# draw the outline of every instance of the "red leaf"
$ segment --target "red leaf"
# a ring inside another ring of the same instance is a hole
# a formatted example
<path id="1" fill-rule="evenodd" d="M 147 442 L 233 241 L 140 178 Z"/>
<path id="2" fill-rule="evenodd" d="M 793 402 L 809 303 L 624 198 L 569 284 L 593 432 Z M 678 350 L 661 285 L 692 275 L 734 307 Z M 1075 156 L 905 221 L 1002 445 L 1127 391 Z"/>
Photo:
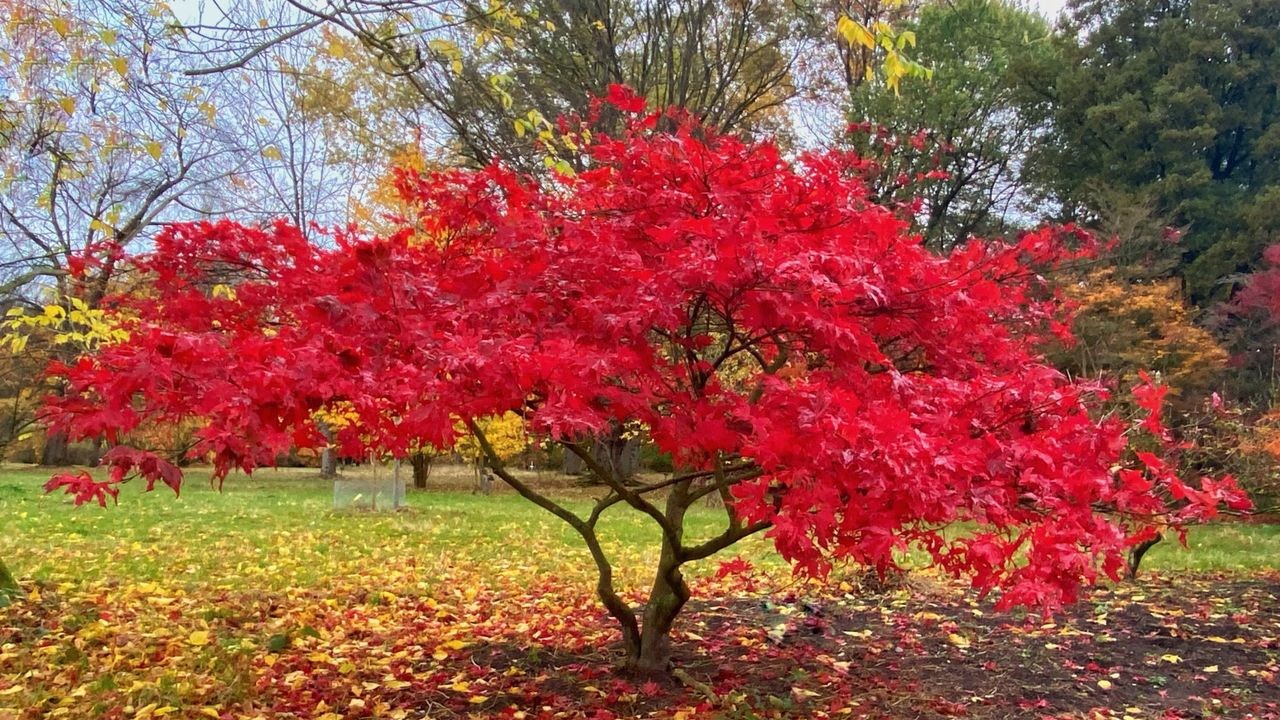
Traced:
<path id="1" fill-rule="evenodd" d="M 118 489 L 114 481 L 97 481 L 84 471 L 73 473 L 64 473 L 53 476 L 44 486 L 45 493 L 51 493 L 61 488 L 66 494 L 74 496 L 74 504 L 78 506 L 95 500 L 100 506 L 105 507 L 107 495 L 111 497 L 114 503 L 118 499 Z"/>

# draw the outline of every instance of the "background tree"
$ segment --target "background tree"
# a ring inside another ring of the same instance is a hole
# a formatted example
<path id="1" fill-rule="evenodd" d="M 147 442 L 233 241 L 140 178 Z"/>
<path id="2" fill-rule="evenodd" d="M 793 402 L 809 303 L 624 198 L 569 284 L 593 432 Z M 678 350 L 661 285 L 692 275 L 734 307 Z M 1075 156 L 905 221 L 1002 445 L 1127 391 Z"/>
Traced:
<path id="1" fill-rule="evenodd" d="M 503 481 L 578 533 L 598 570 L 597 594 L 620 628 L 630 670 L 663 673 L 670 660 L 668 634 L 691 592 L 681 569 L 764 530 L 800 574 L 822 576 L 839 559 L 888 570 L 914 545 L 947 572 L 968 576 L 979 590 L 1002 589 L 1001 604 L 1055 605 L 1074 598 L 1081 582 L 1119 573 L 1128 543 L 1150 536 L 1152 522 L 1180 522 L 1211 514 L 1220 500 L 1247 505 L 1229 481 L 1184 485 L 1155 454 L 1126 457 L 1126 423 L 1090 417 L 1089 393 L 1046 364 L 1037 349 L 1050 331 L 1062 332 L 1060 309 L 1028 263 L 1049 267 L 1062 257 L 1061 239 L 1052 230 L 1026 234 L 1016 245 L 975 243 L 945 257 L 926 250 L 893 213 L 870 202 L 849 154 L 812 155 L 792 165 L 772 143 L 745 143 L 667 113 L 672 133 L 632 94 L 614 87 L 610 103 L 636 118 L 618 141 L 599 135 L 587 147 L 590 169 L 545 186 L 501 166 L 404 177 L 403 190 L 421 210 L 412 225 L 385 237 L 338 236 L 334 249 L 321 248 L 284 223 L 264 229 L 222 223 L 174 226 L 157 238 L 154 252 L 132 259 L 155 280 L 156 297 L 114 297 L 130 336 L 62 368 L 72 391 L 49 404 L 49 419 L 75 437 L 104 435 L 113 441 L 149 418 L 199 418 L 197 453 L 213 456 L 217 478 L 273 462 L 281 449 L 325 443 L 315 426 L 315 412 L 342 402 L 360 419 L 337 433 L 345 451 L 403 452 L 422 439 L 444 448 L 458 441 L 462 422 Z M 604 488 L 586 515 L 575 513 L 507 471 L 480 420 L 517 411 L 532 429 L 581 457 Z M 624 601 L 596 526 L 603 513 L 627 507 L 651 520 L 661 535 L 660 558 L 643 608 Z M 638 486 L 624 484 L 577 440 L 616 424 L 638 423 L 690 473 Z M 107 453 L 108 478 L 63 474 L 48 484 L 101 503 L 129 476 L 178 487 L 182 472 L 159 457 L 121 445 Z M 701 538 L 685 525 L 689 506 L 711 493 L 726 499 L 723 528 Z M 1160 439 L 1160 389 L 1141 387 L 1142 428 Z M 229 262 L 244 270 L 232 293 L 209 292 L 210 273 L 221 278 Z M 959 521 L 974 529 L 963 536 L 944 531 Z"/>
<path id="2" fill-rule="evenodd" d="M 1025 156 L 1045 129 L 1051 109 L 1042 87 L 1061 62 L 1047 22 L 1034 13 L 999 0 L 962 0 L 924 5 L 914 17 L 899 24 L 904 32 L 913 32 L 921 44 L 915 58 L 934 72 L 930 81 L 904 85 L 899 94 L 890 95 L 869 84 L 855 85 L 850 94 L 850 120 L 876 130 L 853 134 L 854 145 L 865 155 L 885 162 L 878 185 L 884 202 L 893 202 L 896 195 L 921 198 L 917 224 L 929 243 L 942 249 L 960 245 L 973 236 L 1005 232 L 1020 219 L 1034 218 L 1023 176 Z M 937 176 L 926 184 L 902 183 L 898 179 L 932 172 Z M 888 142 L 895 146 L 884 149 L 875 146 Z"/>
<path id="3" fill-rule="evenodd" d="M 557 138 L 552 120 L 562 114 L 588 114 L 590 99 L 602 95 L 610 84 L 626 82 L 658 105 L 681 105 L 726 131 L 751 129 L 785 135 L 796 119 L 792 109 L 805 116 L 831 87 L 829 75 L 860 61 L 859 81 L 868 76 L 896 88 L 903 78 L 923 76 L 927 71 L 909 58 L 911 43 L 892 29 L 900 3 L 773 3 L 750 0 L 725 4 L 716 0 L 661 0 L 660 2 L 556 2 L 551 0 L 472 3 L 470 0 L 355 0 L 323 8 L 292 4 L 278 13 L 270 2 L 251 13 L 222 13 L 215 7 L 184 26 L 207 57 L 203 66 L 188 71 L 196 75 L 219 73 L 249 64 L 273 47 L 323 32 L 331 90 L 339 94 L 334 115 L 345 115 L 351 129 L 369 138 L 404 137 L 403 132 L 367 131 L 370 119 L 382 116 L 363 107 L 418 113 L 416 130 L 453 156 L 473 165 L 499 158 L 529 171 L 540 168 L 549 149 L 554 159 L 576 157 L 572 147 L 554 155 Z M 367 84 L 350 81 L 373 70 L 390 76 Z M 541 148 L 533 149 L 529 140 L 537 134 Z M 416 103 L 405 103 L 405 92 L 416 96 Z M 347 70 L 333 73 L 346 60 Z"/>
<path id="4" fill-rule="evenodd" d="M 6 90 L 0 132 L 0 227 L 2 290 L 8 302 L 38 310 L 47 302 L 66 306 L 73 298 L 95 309 L 116 275 L 118 253 L 137 240 L 187 193 L 223 177 L 222 171 L 207 167 L 207 162 L 225 149 L 210 140 L 216 116 L 207 88 L 180 81 L 180 71 L 156 49 L 160 36 L 168 32 L 162 12 L 114 13 L 117 7 L 105 3 L 90 13 L 75 14 L 58 2 L 14 2 L 0 38 L 7 61 L 0 73 L 0 86 Z M 41 462 L 60 465 L 67 461 L 65 440 L 53 435 L 45 444 Z M 68 274 L 72 261 L 82 263 L 81 272 Z"/>
<path id="5" fill-rule="evenodd" d="M 1280 352 L 1280 245 L 1273 245 L 1264 250 L 1261 266 L 1257 271 L 1239 277 L 1241 289 L 1230 301 L 1216 310 L 1216 324 L 1226 338 L 1239 372 L 1234 376 L 1237 396 L 1255 399 L 1264 410 L 1273 410 L 1276 406 L 1277 391 L 1280 387 L 1280 366 L 1276 363 Z"/>
<path id="6" fill-rule="evenodd" d="M 894 35 L 892 28 L 913 18 L 928 2 L 896 0 L 836 0 L 835 2 L 821 3 L 814 6 L 820 16 L 835 16 L 847 20 L 839 23 L 837 29 L 844 42 L 836 44 L 839 61 L 839 76 L 843 81 L 843 89 L 850 92 L 875 83 L 879 77 L 885 49 L 873 38 L 877 30 L 886 35 Z M 894 82 L 892 87 L 897 88 L 898 83 Z M 915 40 L 909 40 L 913 47 Z"/>
<path id="7" fill-rule="evenodd" d="M 147 0 L 108 0 L 83 6 L 37 0 L 11 4 L 13 18 L 3 26 L 0 49 L 7 61 L 0 75 L 6 93 L 0 113 L 0 181 L 5 191 L 0 201 L 0 301 L 6 309 L 25 308 L 33 318 L 52 306 L 68 321 L 77 314 L 76 301 L 93 310 L 118 277 L 117 255 L 167 222 L 226 213 L 264 221 L 286 214 L 298 227 L 345 222 L 351 192 L 360 192 L 362 183 L 335 183 L 337 171 L 347 181 L 360 175 L 336 163 L 331 145 L 301 104 L 294 68 L 311 52 L 299 43 L 273 47 L 231 74 L 195 77 L 184 74 L 197 48 L 168 5 Z M 8 439 L 19 437 L 32 420 L 26 396 L 44 392 L 43 382 L 33 378 L 52 352 L 67 360 L 65 344 L 36 340 L 17 348 L 9 361 L 5 407 L 10 411 Z M 91 460 L 56 437 L 37 437 L 38 459 L 49 464 Z M 73 276 L 68 273 L 72 258 L 87 265 Z M 78 331 L 71 326 L 41 330 L 62 333 Z"/>
<path id="8" fill-rule="evenodd" d="M 237 165 L 215 194 L 207 193 L 198 209 L 202 215 L 228 215 L 269 221 L 282 217 L 309 232 L 313 224 L 329 227 L 353 220 L 353 201 L 365 192 L 376 167 L 355 162 L 343 152 L 343 138 L 330 134 L 324 122 L 309 111 L 298 70 L 314 56 L 313 49 L 299 44 L 282 45 L 231 74 L 238 86 L 220 98 L 220 122 L 234 128 Z"/>
<path id="9" fill-rule="evenodd" d="M 541 168 L 549 146 L 553 148 L 559 136 L 545 118 L 588 113 L 592 101 L 615 83 L 627 83 L 658 103 L 683 106 L 726 128 L 782 128 L 782 106 L 795 94 L 790 69 L 807 41 L 807 28 L 791 4 L 753 1 L 728 5 L 710 0 L 663 0 L 659 2 L 565 3 L 548 0 L 531 0 L 498 4 L 464 2 L 445 15 L 457 21 L 440 28 L 428 20 L 405 20 L 431 14 L 425 3 L 411 16 L 383 16 L 379 23 L 368 20 L 346 26 L 363 47 L 328 64 L 351 63 L 335 85 L 348 85 L 350 77 L 366 75 L 370 69 L 390 75 L 398 89 L 381 98 L 361 93 L 372 104 L 420 108 L 428 117 L 417 129 L 429 138 L 432 130 L 443 129 L 441 144 L 455 157 L 476 166 L 498 158 L 528 171 Z M 416 102 L 406 102 L 402 92 L 410 89 Z M 537 135 L 544 141 L 541 150 L 530 141 Z"/>
<path id="10" fill-rule="evenodd" d="M 1187 306 L 1174 279 L 1130 281 L 1119 278 L 1110 268 L 1091 272 L 1066 286 L 1065 295 L 1079 305 L 1074 315 L 1073 344 L 1052 354 L 1056 365 L 1076 377 L 1100 379 L 1120 388 L 1130 387 L 1139 381 L 1139 374 L 1145 371 L 1156 372 L 1182 410 L 1194 407 L 1215 390 L 1224 376 L 1229 356 L 1208 331 L 1193 322 L 1195 309 Z"/>
<path id="11" fill-rule="evenodd" d="M 505 465 L 514 464 L 531 446 L 524 422 L 520 415 L 514 412 L 508 412 L 498 416 L 475 420 L 478 431 L 474 433 L 468 432 L 462 435 L 453 448 L 465 461 L 473 466 L 478 479 L 483 468 L 490 465 L 491 461 L 479 439 L 483 435 L 495 459 Z"/>
<path id="12" fill-rule="evenodd" d="M 1061 202 L 1066 216 L 1089 220 L 1099 211 L 1099 194 L 1126 194 L 1132 204 L 1149 205 L 1182 228 L 1182 261 L 1178 269 L 1188 295 L 1200 305 L 1227 298 L 1233 289 L 1235 274 L 1255 267 L 1263 248 L 1274 241 L 1280 225 L 1276 211 L 1280 180 L 1277 77 L 1280 72 L 1280 3 L 1273 0 L 1142 0 L 1120 3 L 1103 0 L 1072 1 L 1062 33 L 1064 58 L 1054 86 L 1054 132 L 1045 136 L 1033 160 L 1039 184 L 1047 196 Z"/>

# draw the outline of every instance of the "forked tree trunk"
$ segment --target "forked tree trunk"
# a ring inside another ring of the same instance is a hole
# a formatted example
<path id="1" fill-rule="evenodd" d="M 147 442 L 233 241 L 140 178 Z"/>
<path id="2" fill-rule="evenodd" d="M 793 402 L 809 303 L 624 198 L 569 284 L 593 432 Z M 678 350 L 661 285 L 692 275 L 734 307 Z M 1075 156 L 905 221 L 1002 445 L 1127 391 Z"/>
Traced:
<path id="1" fill-rule="evenodd" d="M 685 547 L 683 540 L 685 516 L 690 505 L 709 491 L 728 493 L 732 484 L 759 477 L 760 472 L 748 466 L 726 468 L 719 457 L 712 473 L 718 481 L 715 486 L 694 488 L 693 481 L 707 472 L 676 477 L 660 484 L 652 484 L 639 490 L 631 489 L 617 478 L 613 469 L 600 462 L 579 442 L 561 441 L 567 451 L 579 457 L 595 477 L 610 487 L 609 494 L 598 499 L 588 517 L 582 517 L 537 491 L 506 470 L 481 428 L 473 421 L 466 424 L 478 442 L 493 471 L 520 495 L 566 522 L 584 539 L 598 572 L 597 594 L 608 613 L 617 621 L 621 631 L 624 654 L 622 671 L 633 674 L 666 676 L 672 672 L 670 633 L 677 617 L 690 598 L 690 590 L 681 572 L 684 563 L 705 559 L 743 539 L 770 526 L 768 522 L 744 523 L 731 512 L 727 512 L 728 525 L 722 533 L 695 545 Z M 647 603 L 639 614 L 618 594 L 613 581 L 613 568 L 596 532 L 597 522 L 606 510 L 623 502 L 652 517 L 662 530 L 661 554 Z M 658 507 L 642 493 L 668 489 L 664 508 Z"/>
<path id="2" fill-rule="evenodd" d="M 670 672 L 671 656 L 670 632 L 676 619 L 690 597 L 690 590 L 680 570 L 682 563 L 669 538 L 664 538 L 661 555 L 648 601 L 642 615 L 639 635 L 629 642 L 624 638 L 625 655 L 624 670 L 641 675 L 664 675 Z M 677 484 L 668 496 L 665 515 L 676 530 L 676 543 L 682 539 L 685 513 L 688 505 L 687 486 Z"/>
<path id="3" fill-rule="evenodd" d="M 657 577 L 643 613 L 639 636 L 628 642 L 624 641 L 625 652 L 624 671 L 638 675 L 667 675 L 671 670 L 671 648 L 670 633 L 675 621 L 689 597 L 689 590 L 678 568 L 674 568 L 667 574 Z"/>

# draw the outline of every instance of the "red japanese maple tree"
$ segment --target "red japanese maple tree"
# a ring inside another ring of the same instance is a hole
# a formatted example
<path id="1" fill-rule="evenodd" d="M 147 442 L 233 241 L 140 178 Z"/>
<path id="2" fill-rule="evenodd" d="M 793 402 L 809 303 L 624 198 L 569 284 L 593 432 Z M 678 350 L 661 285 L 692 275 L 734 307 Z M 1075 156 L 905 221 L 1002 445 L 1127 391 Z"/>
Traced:
<path id="1" fill-rule="evenodd" d="M 1088 412 L 1097 389 L 1073 383 L 1045 362 L 1037 348 L 1047 333 L 1066 334 L 1060 305 L 1035 271 L 1068 257 L 1061 230 L 1033 231 L 1012 244 L 974 242 L 945 257 L 928 252 L 894 213 L 868 201 L 856 156 L 836 151 L 787 160 L 771 142 L 745 143 L 670 114 L 660 120 L 622 88 L 610 99 L 634 119 L 620 138 L 596 138 L 586 147 L 582 172 L 541 183 L 499 167 L 402 176 L 402 191 L 418 211 L 389 237 L 337 232 L 330 248 L 316 246 L 287 224 L 256 228 L 225 222 L 169 226 L 132 264 L 150 278 L 147 292 L 115 297 L 110 305 L 131 336 L 60 369 L 69 390 L 48 405 L 47 420 L 76 437 L 104 437 L 113 444 L 142 423 L 200 420 L 194 456 L 212 456 L 218 479 L 234 468 L 250 471 L 291 447 L 321 447 L 315 412 L 340 405 L 359 417 L 337 439 L 350 455 L 371 449 L 401 455 L 420 440 L 446 447 L 470 427 L 502 481 L 578 531 L 599 570 L 599 598 L 619 624 L 630 668 L 659 671 L 668 663 L 668 632 L 690 593 L 681 567 L 764 531 L 799 572 L 820 576 L 838 559 L 887 569 L 908 545 L 924 549 L 939 567 L 1001 593 L 1001 602 L 1052 606 L 1073 599 L 1082 583 L 1119 572 L 1126 545 L 1156 524 L 1210 515 L 1219 501 L 1245 502 L 1230 482 L 1186 487 L 1151 454 L 1127 463 L 1127 424 Z M 521 412 L 532 430 L 578 455 L 605 489 L 587 516 L 577 514 L 505 470 L 475 420 L 509 411 Z M 662 530 L 661 552 L 647 604 L 637 609 L 620 598 L 595 527 L 602 514 L 618 506 L 644 513 Z M 688 471 L 659 483 L 624 485 L 586 451 L 582 439 L 622 424 L 640 425 Z M 118 445 L 105 456 L 108 480 L 64 474 L 49 484 L 100 502 L 133 475 L 179 488 L 180 470 L 148 453 Z M 692 503 L 713 492 L 725 498 L 725 528 L 712 537 L 690 537 L 683 520 Z M 1147 428 L 1160 435 L 1157 390 L 1146 388 Z M 958 521 L 974 528 L 964 537 L 941 532 Z"/>

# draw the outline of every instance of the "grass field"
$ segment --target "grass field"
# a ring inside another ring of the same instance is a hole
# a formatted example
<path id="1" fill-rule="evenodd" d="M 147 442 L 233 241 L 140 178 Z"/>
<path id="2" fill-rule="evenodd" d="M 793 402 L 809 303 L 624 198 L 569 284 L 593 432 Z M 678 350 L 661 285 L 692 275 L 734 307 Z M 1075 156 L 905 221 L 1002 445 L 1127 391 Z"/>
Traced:
<path id="1" fill-rule="evenodd" d="M 266 470 L 252 477 L 231 476 L 220 493 L 210 487 L 206 471 L 192 470 L 179 498 L 162 488 L 148 494 L 138 485 L 125 485 L 117 506 L 76 508 L 62 495 L 45 495 L 40 487 L 49 475 L 48 469 L 10 468 L 0 472 L 0 554 L 18 575 L 57 583 L 106 578 L 212 584 L 250 583 L 261 587 L 294 587 L 326 582 L 332 572 L 360 572 L 359 568 L 446 556 L 458 562 L 501 565 L 514 548 L 532 548 L 536 568 L 555 572 L 588 560 L 574 533 L 557 520 L 501 486 L 491 497 L 467 492 L 464 469 L 446 468 L 433 476 L 432 484 L 452 489 L 408 492 L 408 513 L 333 512 L 331 483 L 304 469 Z M 1241 571 L 1280 568 L 1280 526 L 1231 523 L 1193 528 L 1186 549 L 1174 542 L 1161 543 L 1143 563 L 1153 571 Z M 622 507 L 606 517 L 603 533 L 607 548 L 627 566 L 648 567 L 658 536 L 651 522 Z M 752 538 L 729 551 L 766 567 L 781 567 L 768 542 Z M 696 507 L 688 519 L 696 535 L 717 532 L 724 516 L 718 508 Z M 586 511 L 592 491 L 573 488 L 554 491 L 575 510 Z M 563 485 L 556 476 L 542 476 L 542 481 Z M 712 558 L 705 567 L 713 567 L 725 558 Z"/>
<path id="2" fill-rule="evenodd" d="M 433 489 L 407 492 L 407 512 L 333 511 L 333 484 L 304 469 L 266 470 L 252 477 L 231 476 L 220 493 L 209 485 L 207 471 L 192 470 L 179 498 L 164 488 L 145 494 L 137 484 L 123 486 L 118 505 L 74 507 L 68 498 L 41 492 L 50 471 L 39 469 L 10 470 L 0 475 L 0 513 L 6 531 L 0 536 L 0 554 L 19 575 L 57 583 L 112 578 L 120 580 L 182 582 L 211 585 L 244 584 L 266 588 L 310 586 L 327 582 L 333 573 L 357 573 L 366 568 L 447 558 L 452 562 L 500 568 L 518 547 L 527 550 L 534 571 L 561 572 L 590 560 L 574 533 L 560 521 L 500 486 L 488 497 L 467 491 L 467 469 L 446 467 L 432 474 Z M 608 550 L 624 569 L 636 564 L 647 570 L 659 536 L 651 521 L 625 510 L 607 515 L 601 529 Z M 558 498 L 585 515 L 592 493 L 547 474 L 542 481 L 560 486 Z M 688 519 L 695 535 L 719 532 L 723 510 L 698 506 Z M 763 564 L 780 564 L 763 540 L 748 540 L 737 550 Z"/>
<path id="3" fill-rule="evenodd" d="M 628 697 L 632 714 L 662 717 L 725 717 L 724 708 L 682 691 L 659 701 L 619 690 L 607 697 L 595 675 L 609 664 L 598 652 L 613 637 L 590 593 L 594 580 L 585 552 L 563 524 L 502 487 L 490 497 L 470 494 L 463 469 L 437 471 L 428 491 L 410 491 L 406 512 L 333 512 L 332 485 L 306 470 L 265 471 L 252 478 L 232 476 L 221 493 L 210 488 L 204 472 L 193 470 L 181 495 L 126 486 L 116 506 L 74 508 L 67 498 L 41 492 L 48 470 L 11 466 L 0 471 L 0 556 L 33 593 L 32 599 L 0 612 L 0 720 L 52 717 L 391 718 L 484 717 L 536 708 L 528 717 L 608 717 Z M 1275 571 L 1280 560 L 1280 526 L 1221 524 L 1191 530 L 1188 550 L 1168 541 L 1150 552 L 1143 568 L 1164 578 L 1216 573 L 1245 579 Z M 796 591 L 785 567 L 764 539 L 754 538 L 694 568 L 699 593 L 719 605 L 690 621 L 698 659 L 727 652 L 710 633 L 739 596 L 778 597 Z M 603 534 L 628 595 L 635 601 L 650 579 L 658 536 L 650 523 L 624 510 L 606 517 Z M 742 717 L 818 717 L 810 698 L 847 702 L 855 686 L 809 685 L 815 673 L 745 703 Z M 752 648 L 743 666 L 771 668 L 759 658 L 780 650 L 752 634 L 768 623 L 756 618 L 735 626 L 733 649 Z M 864 611 L 939 618 L 933 606 L 904 594 L 883 605 L 855 605 L 843 622 Z M 592 493 L 552 476 L 529 475 L 577 510 L 587 508 Z M 720 562 L 738 554 L 757 568 L 746 584 L 711 579 Z M 694 535 L 711 535 L 723 520 L 720 508 L 698 507 L 688 519 Z M 845 652 L 835 645 L 818 655 L 810 643 L 792 648 L 804 655 L 781 663 L 804 663 Z M 560 660 L 550 670 L 544 653 L 588 653 L 589 661 Z M 949 621 L 943 624 L 941 651 L 958 651 L 945 640 L 966 629 Z M 871 621 L 828 636 L 867 638 Z M 561 708 L 583 706 L 584 696 L 607 714 Z M 974 625 L 974 637 L 1001 629 Z M 1253 607 L 1239 597 L 1228 602 Z"/>

